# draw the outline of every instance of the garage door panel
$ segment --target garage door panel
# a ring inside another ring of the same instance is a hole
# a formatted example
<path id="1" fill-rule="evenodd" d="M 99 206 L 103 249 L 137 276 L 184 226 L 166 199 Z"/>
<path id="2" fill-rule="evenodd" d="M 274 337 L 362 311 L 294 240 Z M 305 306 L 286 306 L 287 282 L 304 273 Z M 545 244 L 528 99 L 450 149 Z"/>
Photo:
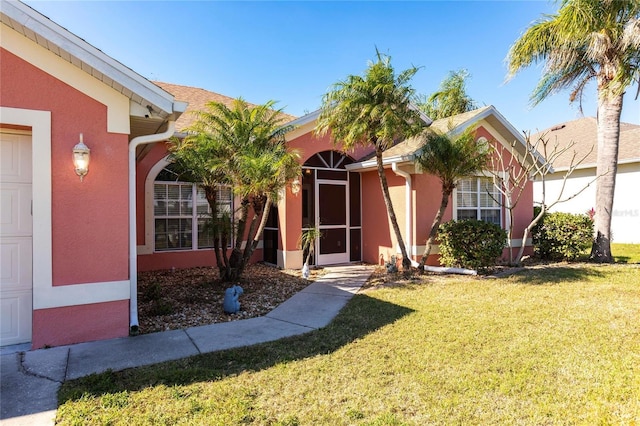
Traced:
<path id="1" fill-rule="evenodd" d="M 31 295 L 19 292 L 4 292 L 0 303 L 0 342 L 4 345 L 9 345 L 27 342 L 31 341 L 32 317 L 32 300 Z"/>
<path id="2" fill-rule="evenodd" d="M 32 236 L 31 203 L 32 197 L 30 184 L 3 183 L 0 192 L 0 225 L 2 236 Z"/>
<path id="3" fill-rule="evenodd" d="M 30 183 L 32 180 L 32 169 L 30 136 L 4 133 L 2 136 L 0 147 L 0 178 L 3 182 L 17 182 Z"/>
<path id="4" fill-rule="evenodd" d="M 31 136 L 22 134 L 0 133 L 0 346 L 22 343 L 31 341 L 32 332 L 33 296 L 33 264 L 32 238 L 33 230 L 31 209 L 32 195 Z"/>
<path id="5" fill-rule="evenodd" d="M 31 266 L 32 258 L 31 238 L 3 238 L 0 244 L 0 284 L 2 291 L 27 290 L 31 290 L 32 274 L 32 270 Z"/>

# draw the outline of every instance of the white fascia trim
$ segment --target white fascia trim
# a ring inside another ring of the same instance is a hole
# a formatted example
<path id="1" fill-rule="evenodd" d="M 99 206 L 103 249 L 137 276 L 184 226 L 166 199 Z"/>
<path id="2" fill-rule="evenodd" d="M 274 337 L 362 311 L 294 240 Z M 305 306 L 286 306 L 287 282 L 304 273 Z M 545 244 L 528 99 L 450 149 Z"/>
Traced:
<path id="1" fill-rule="evenodd" d="M 319 117 L 321 110 L 319 109 L 315 111 L 314 111 L 303 116 L 293 120 L 285 124 L 285 125 L 290 126 L 300 127 L 313 122 Z"/>
<path id="2" fill-rule="evenodd" d="M 345 166 L 345 169 L 349 171 L 365 171 L 377 168 L 377 161 L 375 157 L 374 158 L 357 163 L 353 163 Z M 413 162 L 413 155 L 401 155 L 385 158 L 383 158 L 383 166 L 392 166 L 395 162 L 399 165 L 409 162 Z"/>
<path id="3" fill-rule="evenodd" d="M 285 134 L 285 140 L 290 141 L 310 132 L 314 129 L 316 121 L 320 114 L 320 110 L 318 110 L 293 120 L 285 124 L 284 126 L 291 126 L 294 128 Z"/>
<path id="4" fill-rule="evenodd" d="M 32 166 L 34 171 L 32 184 L 33 198 L 33 249 L 33 309 L 39 309 L 107 302 L 128 299 L 129 280 L 107 283 L 96 283 L 53 286 L 52 263 L 52 196 L 51 173 L 51 112 L 4 107 L 0 107 L 0 123 L 30 127 L 32 131 Z"/>
<path id="5" fill-rule="evenodd" d="M 526 148 L 526 140 L 523 135 L 519 132 L 513 126 L 492 104 L 488 108 L 452 129 L 448 134 L 455 137 L 465 131 L 468 127 L 473 125 L 484 119 L 485 121 L 482 126 L 488 126 L 494 136 L 500 134 L 485 119 L 493 115 L 512 135 L 522 147 Z M 511 141 L 507 141 L 502 137 L 497 138 L 506 149 L 511 149 Z M 534 156 L 540 164 L 544 164 L 544 160 L 541 154 L 536 151 Z"/>
<path id="6" fill-rule="evenodd" d="M 107 131 L 113 133 L 130 134 L 129 99 L 125 96 L 105 84 L 96 84 L 95 78 L 49 51 L 5 25 L 0 24 L 0 45 L 25 61 L 65 83 L 89 97 L 105 105 L 107 112 Z M 2 2 L 3 7 L 10 2 Z"/>
<path id="7" fill-rule="evenodd" d="M 6 15 L 21 25 L 83 62 L 142 98 L 157 107 L 169 114 L 173 113 L 173 96 L 135 72 L 38 12 L 30 7 L 18 1 L 2 1 L 2 13 Z"/>

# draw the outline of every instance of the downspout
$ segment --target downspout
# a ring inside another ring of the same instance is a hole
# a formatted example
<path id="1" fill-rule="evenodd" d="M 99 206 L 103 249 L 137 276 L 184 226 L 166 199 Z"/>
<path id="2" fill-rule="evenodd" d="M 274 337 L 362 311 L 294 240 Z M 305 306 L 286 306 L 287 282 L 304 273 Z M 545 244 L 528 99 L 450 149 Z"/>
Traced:
<path id="1" fill-rule="evenodd" d="M 175 120 L 169 120 L 167 129 L 164 133 L 139 136 L 132 139 L 129 145 L 129 253 L 130 257 L 129 262 L 130 288 L 130 334 L 134 335 L 138 334 L 139 327 L 137 295 L 137 247 L 136 186 L 136 150 L 138 146 L 151 143 L 165 141 L 174 135 L 175 129 Z"/>
<path id="2" fill-rule="evenodd" d="M 412 203 L 412 183 L 411 174 L 400 169 L 397 162 L 392 162 L 392 170 L 395 174 L 404 178 L 405 180 L 405 225 L 406 223 L 405 239 L 406 249 L 411 261 L 417 267 L 417 263 L 413 261 L 412 244 L 413 239 L 412 230 L 413 226 Z"/>

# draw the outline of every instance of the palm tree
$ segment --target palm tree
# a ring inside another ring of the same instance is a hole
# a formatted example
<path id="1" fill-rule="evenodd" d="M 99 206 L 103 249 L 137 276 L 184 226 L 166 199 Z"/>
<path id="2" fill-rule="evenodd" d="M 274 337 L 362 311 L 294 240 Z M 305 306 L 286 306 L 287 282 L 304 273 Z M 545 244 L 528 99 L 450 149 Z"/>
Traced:
<path id="1" fill-rule="evenodd" d="M 309 278 L 309 263 L 314 254 L 316 241 L 322 237 L 322 233 L 318 227 L 314 227 L 302 231 L 301 235 L 299 239 L 299 245 L 303 252 L 304 253 L 306 251 L 305 259 L 303 264 L 302 273 L 303 278 Z"/>
<path id="2" fill-rule="evenodd" d="M 470 111 L 477 108 L 477 104 L 466 92 L 466 79 L 471 76 L 466 69 L 461 69 L 457 71 L 450 71 L 448 77 L 442 81 L 439 90 L 433 93 L 427 98 L 422 97 L 422 101 L 418 101 L 418 107 L 429 116 L 433 120 L 445 118 L 458 114 Z"/>
<path id="3" fill-rule="evenodd" d="M 610 246 L 611 234 L 611 220 L 617 165 L 620 119 L 625 89 L 640 78 L 640 2 L 636 0 L 563 0 L 558 13 L 545 16 L 530 26 L 511 48 L 507 58 L 510 78 L 533 63 L 545 62 L 544 73 L 532 95 L 533 105 L 539 103 L 549 95 L 571 87 L 570 101 L 580 99 L 587 84 L 593 79 L 597 82 L 598 104 L 597 118 L 598 134 L 597 170 L 596 201 L 595 227 L 596 235 L 591 254 L 592 259 L 601 262 L 613 262 Z"/>
<path id="4" fill-rule="evenodd" d="M 278 200 L 278 195 L 288 182 L 300 175 L 299 152 L 287 149 L 284 136 L 289 127 L 281 125 L 281 110 L 272 109 L 276 102 L 270 101 L 262 105 L 253 106 L 238 98 L 229 108 L 224 103 L 212 102 L 206 104 L 206 110 L 196 112 L 196 120 L 183 140 L 174 140 L 171 149 L 172 157 L 184 170 L 188 170 L 194 182 L 198 182 L 203 189 L 212 213 L 214 236 L 214 251 L 221 278 L 226 281 L 233 281 L 240 277 L 258 244 L 267 221 L 268 212 L 272 204 Z M 236 222 L 235 231 L 229 226 L 223 226 L 230 218 L 217 208 L 217 191 L 220 185 L 230 185 L 240 201 Z M 236 237 L 229 257 L 228 245 Z"/>
<path id="5" fill-rule="evenodd" d="M 425 125 L 426 118 L 410 103 L 414 92 L 409 82 L 418 70 L 415 66 L 396 75 L 391 63 L 391 58 L 376 51 L 377 61 L 369 63 L 364 76 L 350 75 L 344 80 L 335 83 L 330 91 L 323 96 L 322 106 L 316 129 L 317 134 L 324 135 L 330 132 L 335 143 L 340 142 L 347 151 L 357 145 L 374 146 L 377 170 L 388 215 L 403 257 L 403 267 L 408 270 L 411 264 L 400 230 L 391 200 L 383 163 L 383 152 L 396 141 L 418 134 Z"/>
<path id="6" fill-rule="evenodd" d="M 454 190 L 459 179 L 473 175 L 483 170 L 487 164 L 489 157 L 489 150 L 487 142 L 476 141 L 474 137 L 474 129 L 469 128 L 461 135 L 455 138 L 442 134 L 428 133 L 419 155 L 416 160 L 423 170 L 439 178 L 442 186 L 442 196 L 440 206 L 431 226 L 425 250 L 420 262 L 419 269 L 422 270 L 428 258 L 444 213 L 448 205 L 449 198 Z"/>

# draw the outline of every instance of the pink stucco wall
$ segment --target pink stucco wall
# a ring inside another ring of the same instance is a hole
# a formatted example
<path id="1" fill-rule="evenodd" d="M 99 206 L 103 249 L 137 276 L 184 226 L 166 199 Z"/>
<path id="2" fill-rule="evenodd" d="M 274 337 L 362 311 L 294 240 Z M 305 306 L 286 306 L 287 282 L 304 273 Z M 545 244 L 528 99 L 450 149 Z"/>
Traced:
<path id="1" fill-rule="evenodd" d="M 297 149 L 301 155 L 300 163 L 303 164 L 311 157 L 319 152 L 332 150 L 343 152 L 356 160 L 361 158 L 372 151 L 370 147 L 356 146 L 353 150 L 343 151 L 342 146 L 333 142 L 330 133 L 321 137 L 316 136 L 311 130 L 288 142 L 288 146 L 293 149 Z M 300 196 L 296 196 L 291 193 L 290 188 L 288 188 L 285 203 L 285 208 L 279 210 L 279 218 L 281 224 L 286 224 L 286 226 L 280 226 L 281 248 L 286 251 L 298 250 L 298 241 L 301 234 L 302 226 L 302 201 Z"/>
<path id="2" fill-rule="evenodd" d="M 52 135 L 52 179 L 53 277 L 54 285 L 123 280 L 128 279 L 128 224 L 127 169 L 128 135 L 108 133 L 106 129 L 106 107 L 57 79 L 29 64 L 3 49 L 1 65 L 2 106 L 51 111 Z M 84 133 L 84 140 L 91 150 L 90 172 L 81 183 L 74 171 L 71 156 L 72 147 L 78 143 L 80 133 Z"/>
<path id="3" fill-rule="evenodd" d="M 43 309 L 35 311 L 33 318 L 33 329 L 32 348 L 36 349 L 48 346 L 55 346 L 127 336 L 129 323 L 129 300 L 74 306 L 65 308 Z"/>
<path id="4" fill-rule="evenodd" d="M 106 106 L 87 96 L 7 51 L 2 48 L 0 64 L 0 85 L 2 89 L 1 106 L 51 112 L 52 236 L 53 286 L 61 286 L 86 283 L 128 280 L 128 176 L 127 167 L 128 135 L 107 133 Z M 76 327 L 90 329 L 94 339 L 127 334 L 128 310 L 112 309 L 114 304 L 103 304 L 105 315 L 98 317 L 90 309 L 78 308 L 75 315 Z M 60 328 L 59 320 L 64 317 L 70 308 L 58 308 L 54 314 L 34 311 L 33 341 L 48 344 L 62 344 L 68 342 L 55 338 L 54 331 Z M 91 150 L 90 171 L 82 183 L 74 171 L 71 156 L 72 147 L 78 142 L 80 133 L 84 133 L 84 140 Z M 128 305 L 128 300 L 115 305 Z M 111 315 L 111 321 L 105 321 Z"/>
<path id="5" fill-rule="evenodd" d="M 395 255 L 397 242 L 387 212 L 377 171 L 362 172 L 362 202 L 363 262 L 379 264 L 381 255 L 387 262 L 391 256 Z M 398 223 L 403 237 L 405 236 L 406 221 L 405 210 L 405 178 L 396 175 L 391 170 L 385 169 L 386 175 L 392 202 Z"/>
<path id="6" fill-rule="evenodd" d="M 376 170 L 362 173 L 363 233 L 363 261 L 370 263 L 379 263 L 381 255 L 387 262 L 391 255 L 397 255 L 396 250 L 397 242 L 387 214 Z M 413 236 L 411 246 L 423 246 L 426 242 L 431 225 L 441 201 L 441 183 L 437 177 L 427 174 L 412 174 L 412 211 L 414 220 L 412 230 Z M 386 168 L 386 174 L 393 205 L 402 235 L 406 239 L 406 217 L 405 180 Z M 533 183 L 528 181 L 517 206 L 514 210 L 513 239 L 520 239 L 533 214 Z M 484 137 L 496 144 L 493 134 L 483 127 L 479 127 L 476 132 L 477 137 Z M 451 197 L 443 218 L 443 223 L 452 219 L 453 204 Z M 438 255 L 431 254 L 427 264 L 438 265 Z M 413 260 L 419 260 L 423 253 L 417 253 Z M 506 248 L 502 257 L 507 258 L 508 253 Z M 505 213 L 503 210 L 502 221 L 506 223 Z M 509 158 L 508 152 L 504 154 L 507 162 Z M 531 253 L 530 246 L 524 253 Z"/>

